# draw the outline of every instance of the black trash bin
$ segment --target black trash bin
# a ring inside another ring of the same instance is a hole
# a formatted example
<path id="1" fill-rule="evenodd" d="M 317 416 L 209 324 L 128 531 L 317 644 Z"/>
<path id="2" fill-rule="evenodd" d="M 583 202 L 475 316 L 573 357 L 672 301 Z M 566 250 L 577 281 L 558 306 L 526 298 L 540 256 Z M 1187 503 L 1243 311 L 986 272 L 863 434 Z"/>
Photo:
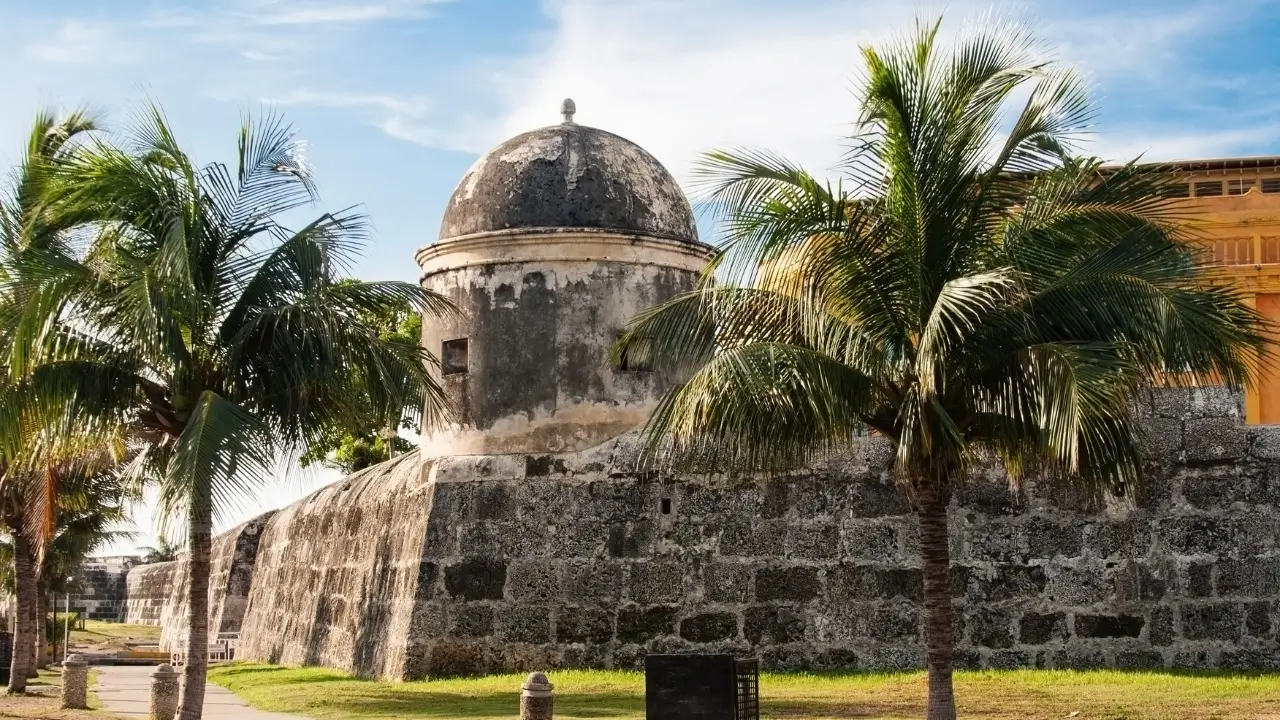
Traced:
<path id="1" fill-rule="evenodd" d="M 759 720 L 758 661 L 753 659 L 739 660 L 729 655 L 647 655 L 645 662 L 646 684 L 646 720 Z"/>

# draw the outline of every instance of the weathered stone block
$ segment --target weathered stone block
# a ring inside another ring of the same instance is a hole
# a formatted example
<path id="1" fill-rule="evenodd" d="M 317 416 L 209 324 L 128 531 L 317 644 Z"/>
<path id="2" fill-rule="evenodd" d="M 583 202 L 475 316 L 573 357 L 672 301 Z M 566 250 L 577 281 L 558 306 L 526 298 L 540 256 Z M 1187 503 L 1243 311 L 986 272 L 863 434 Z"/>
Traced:
<path id="1" fill-rule="evenodd" d="M 779 520 L 766 520 L 753 524 L 747 521 L 737 520 L 725 524 L 719 538 L 719 553 L 726 556 L 779 558 L 783 556 L 787 529 L 786 522 Z"/>
<path id="2" fill-rule="evenodd" d="M 497 614 L 498 632 L 504 643 L 527 643 L 540 644 L 551 642 L 550 618 L 551 612 L 549 608 L 543 606 L 511 605 L 505 607 Z"/>
<path id="3" fill-rule="evenodd" d="M 1069 647 L 1046 653 L 1046 666 L 1059 669 L 1087 670 L 1102 669 L 1108 666 L 1105 654 L 1101 649 L 1081 647 Z"/>
<path id="4" fill-rule="evenodd" d="M 711 612 L 697 615 L 683 619 L 679 625 L 679 633 L 682 638 L 691 642 L 704 643 L 735 639 L 738 634 L 738 623 L 737 618 L 734 614 L 725 612 Z"/>
<path id="5" fill-rule="evenodd" d="M 1189 407 L 1189 415 L 1198 418 L 1222 418 L 1237 422 L 1243 414 L 1242 410 L 1243 396 L 1227 386 L 1207 385 L 1201 385 L 1189 389 L 1190 398 Z"/>
<path id="6" fill-rule="evenodd" d="M 1076 615 L 1074 619 L 1074 628 L 1076 637 L 1089 638 L 1102 638 L 1139 637 L 1145 624 L 1145 619 L 1140 616 L 1121 615 L 1117 616 L 1099 615 Z"/>
<path id="7" fill-rule="evenodd" d="M 747 603 L 751 596 L 751 582 L 754 570 L 751 566 L 722 562 L 713 562 L 705 566 L 703 573 L 704 597 L 711 602 L 728 603 Z"/>
<path id="8" fill-rule="evenodd" d="M 1143 441 L 1142 450 L 1145 457 L 1156 459 L 1176 459 L 1183 446 L 1183 421 L 1179 418 L 1153 417 L 1145 420 L 1142 425 L 1143 435 Z"/>
<path id="9" fill-rule="evenodd" d="M 1029 645 L 1038 645 L 1065 640 L 1067 636 L 1066 614 L 1059 612 L 1045 614 L 1039 613 L 1026 613 L 1019 619 L 1019 639 L 1021 643 Z"/>
<path id="10" fill-rule="evenodd" d="M 1056 602 L 1066 606 L 1086 606 L 1105 600 L 1111 592 L 1111 584 L 1107 581 L 1101 568 L 1086 566 L 1080 567 L 1055 567 L 1046 588 L 1046 594 Z"/>
<path id="11" fill-rule="evenodd" d="M 1143 514 L 1123 520 L 1103 520 L 1090 524 L 1089 529 L 1090 536 L 1089 549 L 1099 557 L 1113 557 L 1136 558 L 1146 557 L 1151 552 L 1153 534 L 1148 521 Z"/>
<path id="12" fill-rule="evenodd" d="M 1157 669 L 1165 667 L 1165 658 L 1161 653 L 1153 650 L 1132 650 L 1116 653 L 1116 667 L 1127 669 Z"/>
<path id="13" fill-rule="evenodd" d="M 561 569 L 555 562 L 544 560 L 514 560 L 509 564 L 507 572 L 507 593 L 511 599 L 528 602 L 551 603 L 560 599 L 561 593 Z"/>
<path id="14" fill-rule="evenodd" d="M 580 560 L 566 562 L 563 571 L 564 578 L 563 585 L 565 601 L 577 604 L 599 604 L 615 602 L 623 597 L 623 566 L 619 563 L 607 560 Z"/>
<path id="15" fill-rule="evenodd" d="M 1193 560 L 1188 562 L 1183 566 L 1181 575 L 1183 595 L 1193 598 L 1201 598 L 1211 596 L 1213 592 L 1212 573 L 1214 564 L 1210 562 Z"/>
<path id="16" fill-rule="evenodd" d="M 757 599 L 763 602 L 774 601 L 808 602 L 818 597 L 820 590 L 817 568 L 805 566 L 791 566 L 787 567 L 765 567 L 756 571 L 755 583 Z"/>
<path id="17" fill-rule="evenodd" d="M 1280 428 L 1273 426 L 1256 426 L 1248 429 L 1250 440 L 1250 454 L 1255 458 L 1261 460 L 1280 460 Z"/>
<path id="18" fill-rule="evenodd" d="M 435 641 L 428 652 L 424 670 L 429 677 L 443 678 L 484 674 L 488 669 L 488 661 L 484 645 L 477 642 L 448 639 Z"/>
<path id="19" fill-rule="evenodd" d="M 1005 611 L 989 608 L 980 608 L 969 613 L 966 620 L 969 631 L 971 642 L 976 645 L 993 649 L 1008 648 L 1014 646 L 1014 640 L 1011 628 L 1011 618 Z"/>
<path id="20" fill-rule="evenodd" d="M 489 558 L 471 558 L 445 567 L 445 579 L 446 591 L 453 597 L 471 601 L 482 600 L 503 600 L 503 590 L 506 580 L 507 561 Z"/>
<path id="21" fill-rule="evenodd" d="M 1224 651 L 1216 666 L 1222 669 L 1255 672 L 1280 670 L 1280 649 L 1269 648 L 1267 649 L 1241 649 Z"/>
<path id="22" fill-rule="evenodd" d="M 678 608 L 671 606 L 642 607 L 635 605 L 626 605 L 619 610 L 617 620 L 617 637 L 620 642 L 631 643 L 645 643 L 657 637 L 676 634 Z"/>
<path id="23" fill-rule="evenodd" d="M 619 558 L 639 558 L 652 554 L 655 534 L 652 522 L 645 520 L 623 523 L 614 523 L 609 526 L 606 542 L 606 552 L 610 557 Z M 693 549 L 692 543 L 681 543 L 682 547 Z M 688 526 L 682 528 L 698 530 L 697 528 Z"/>
<path id="24" fill-rule="evenodd" d="M 680 602 L 684 594 L 683 588 L 684 566 L 678 562 L 662 560 L 635 563 L 630 566 L 630 574 L 629 595 L 630 599 L 641 604 L 654 604 Z"/>
<path id="25" fill-rule="evenodd" d="M 1188 515 L 1167 517 L 1160 521 L 1160 536 L 1174 552 L 1185 555 L 1200 554 L 1229 554 L 1233 548 L 1231 527 L 1220 518 L 1206 516 Z"/>
<path id="26" fill-rule="evenodd" d="M 1274 596 L 1280 593 L 1280 558 L 1250 558 L 1242 560 L 1222 559 L 1217 563 L 1218 573 L 1217 587 L 1219 595 L 1223 597 L 1250 597 L 1257 598 Z"/>
<path id="27" fill-rule="evenodd" d="M 1206 419 L 1191 419 L 1185 422 L 1184 440 L 1186 451 L 1186 459 L 1188 463 L 1218 463 L 1235 461 L 1245 456 L 1248 447 L 1246 430 L 1233 419 L 1204 418 Z"/>
<path id="28" fill-rule="evenodd" d="M 1009 670 L 1030 667 L 1034 666 L 1036 655 L 1035 651 L 1007 650 L 992 651 L 987 657 L 986 667 L 995 670 Z"/>
<path id="29" fill-rule="evenodd" d="M 996 602 L 1018 598 L 1031 598 L 1037 596 L 1046 589 L 1047 581 L 1043 568 L 1039 566 L 1005 565 L 995 565 L 982 568 L 974 568 L 970 573 L 969 592 L 968 597 L 971 602 L 989 601 Z"/>
<path id="30" fill-rule="evenodd" d="M 1208 471 L 1184 477 L 1182 481 L 1182 495 L 1192 505 L 1203 510 L 1214 510 L 1228 508 L 1232 503 L 1248 501 L 1251 493 L 1251 486 L 1249 478 L 1229 470 L 1227 471 Z"/>
<path id="31" fill-rule="evenodd" d="M 467 603 L 453 606 L 450 610 L 450 634 L 455 637 L 486 637 L 492 635 L 494 628 L 492 606 Z"/>
<path id="32" fill-rule="evenodd" d="M 750 643 L 768 645 L 802 641 L 805 637 L 805 619 L 792 608 L 765 605 L 748 607 L 743 615 L 743 635 Z"/>
<path id="33" fill-rule="evenodd" d="M 604 557 L 606 540 L 608 536 L 609 524 L 600 521 L 567 517 L 563 519 L 563 524 L 557 523 L 549 539 L 549 552 L 553 557 L 574 558 Z"/>
<path id="34" fill-rule="evenodd" d="M 899 557 L 897 528 L 894 524 L 861 520 L 847 522 L 841 527 L 838 553 L 840 558 L 876 562 L 897 562 Z"/>
<path id="35" fill-rule="evenodd" d="M 612 612 L 597 608 L 567 607 L 562 609 L 557 613 L 555 634 L 557 642 L 568 643 L 603 644 L 611 641 L 614 632 Z"/>
<path id="36" fill-rule="evenodd" d="M 919 602 L 923 596 L 923 584 L 921 572 L 917 569 L 843 563 L 827 569 L 826 576 L 828 598 L 852 602 L 899 597 Z"/>
<path id="37" fill-rule="evenodd" d="M 1183 638 L 1190 640 L 1215 640 L 1234 641 L 1239 639 L 1242 630 L 1243 614 L 1241 605 L 1233 603 L 1218 602 L 1200 605 L 1186 605 L 1181 608 L 1181 623 Z"/>
<path id="38" fill-rule="evenodd" d="M 1157 607 L 1151 612 L 1148 624 L 1148 636 L 1150 643 L 1154 646 L 1167 646 L 1172 644 L 1175 638 L 1174 621 L 1173 611 L 1167 607 Z"/>
<path id="39" fill-rule="evenodd" d="M 1245 603 L 1246 623 L 1246 634 L 1252 637 L 1261 638 L 1269 638 L 1272 633 L 1272 623 L 1271 619 L 1272 603 L 1265 601 Z"/>
<path id="40" fill-rule="evenodd" d="M 1027 547 L 1031 558 L 1050 559 L 1056 557 L 1071 558 L 1080 555 L 1083 543 L 1081 527 L 1075 523 L 1063 522 L 1041 516 L 1036 516 L 1027 521 L 1025 528 Z"/>
<path id="41" fill-rule="evenodd" d="M 837 558 L 840 551 L 840 535 L 838 527 L 833 521 L 824 523 L 810 523 L 793 525 L 788 530 L 785 544 L 787 558 L 817 560 Z"/>
<path id="42" fill-rule="evenodd" d="M 871 637 L 886 642 L 916 641 L 920 636 L 920 608 L 913 603 L 899 600 L 880 604 L 875 608 L 868 626 L 868 632 Z"/>
<path id="43" fill-rule="evenodd" d="M 1002 563 L 1025 563 L 1026 551 L 1020 525 L 1009 522 L 980 522 L 970 526 L 964 554 L 971 560 L 979 562 Z"/>

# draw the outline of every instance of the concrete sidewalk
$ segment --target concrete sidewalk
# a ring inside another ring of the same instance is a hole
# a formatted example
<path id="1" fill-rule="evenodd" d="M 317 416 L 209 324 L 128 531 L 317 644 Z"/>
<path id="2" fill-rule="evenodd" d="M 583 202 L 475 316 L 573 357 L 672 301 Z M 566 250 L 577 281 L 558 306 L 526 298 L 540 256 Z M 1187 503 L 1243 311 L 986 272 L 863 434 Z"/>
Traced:
<path id="1" fill-rule="evenodd" d="M 156 668 L 147 666 L 96 666 L 90 669 L 98 676 L 93 691 L 97 694 L 106 710 L 129 717 L 148 717 L 150 698 L 150 677 Z M 220 686 L 207 684 L 203 717 L 208 720 L 306 720 L 301 716 L 264 712 L 251 708 L 237 696 Z"/>

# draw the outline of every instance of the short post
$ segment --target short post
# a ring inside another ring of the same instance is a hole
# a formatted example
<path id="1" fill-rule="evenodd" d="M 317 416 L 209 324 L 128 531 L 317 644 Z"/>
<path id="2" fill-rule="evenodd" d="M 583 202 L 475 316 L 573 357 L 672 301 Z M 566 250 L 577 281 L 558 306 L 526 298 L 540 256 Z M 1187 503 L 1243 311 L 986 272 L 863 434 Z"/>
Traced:
<path id="1" fill-rule="evenodd" d="M 553 720 L 553 686 L 543 672 L 532 672 L 522 686 L 522 692 L 520 702 L 520 720 Z"/>
<path id="2" fill-rule="evenodd" d="M 152 675 L 150 702 L 150 720 L 172 720 L 177 712 L 180 692 L 179 676 L 170 664 L 160 664 Z"/>
<path id="3" fill-rule="evenodd" d="M 61 702 L 62 708 L 73 709 L 87 709 L 87 685 L 88 665 L 80 654 L 71 654 L 62 664 L 62 683 Z"/>

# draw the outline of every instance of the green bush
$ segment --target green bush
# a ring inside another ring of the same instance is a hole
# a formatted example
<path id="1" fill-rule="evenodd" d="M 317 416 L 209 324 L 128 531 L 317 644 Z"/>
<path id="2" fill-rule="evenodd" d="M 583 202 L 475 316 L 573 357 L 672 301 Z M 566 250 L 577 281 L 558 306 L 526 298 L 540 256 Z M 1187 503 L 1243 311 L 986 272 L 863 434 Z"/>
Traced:
<path id="1" fill-rule="evenodd" d="M 64 636 L 66 637 L 68 623 L 73 631 L 82 625 L 79 611 L 68 614 L 63 612 L 57 612 L 55 620 L 55 614 L 51 614 L 46 617 L 46 637 L 56 644 L 62 644 Z"/>

